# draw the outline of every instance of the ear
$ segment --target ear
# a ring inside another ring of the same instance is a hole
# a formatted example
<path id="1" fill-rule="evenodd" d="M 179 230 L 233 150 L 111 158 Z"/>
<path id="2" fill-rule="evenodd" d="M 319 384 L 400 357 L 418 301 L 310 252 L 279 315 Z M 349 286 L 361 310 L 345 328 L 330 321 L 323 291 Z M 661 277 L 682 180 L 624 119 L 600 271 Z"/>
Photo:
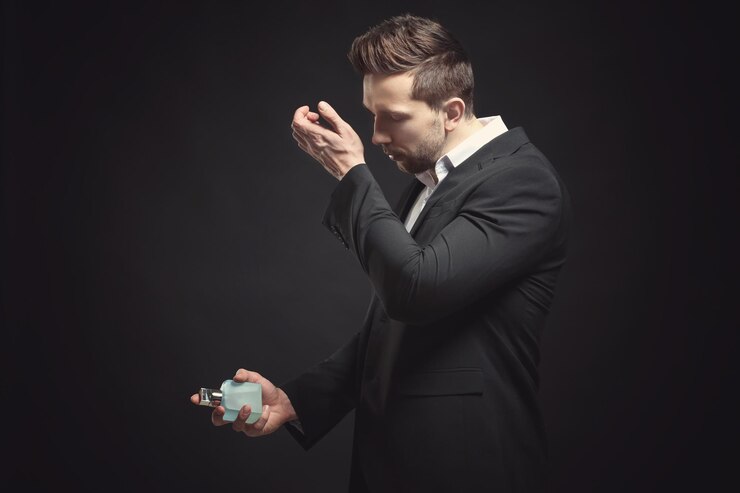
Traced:
<path id="1" fill-rule="evenodd" d="M 453 130 L 464 120 L 465 104 L 462 99 L 457 97 L 450 99 L 444 103 L 442 110 L 444 114 L 444 122 L 445 130 L 449 132 Z"/>

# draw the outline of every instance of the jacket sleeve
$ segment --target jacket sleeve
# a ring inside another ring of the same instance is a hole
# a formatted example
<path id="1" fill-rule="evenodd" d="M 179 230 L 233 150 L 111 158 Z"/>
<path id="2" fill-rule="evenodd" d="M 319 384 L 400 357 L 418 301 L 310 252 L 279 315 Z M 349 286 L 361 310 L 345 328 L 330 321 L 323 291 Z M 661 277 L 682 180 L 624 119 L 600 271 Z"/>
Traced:
<path id="1" fill-rule="evenodd" d="M 285 427 L 304 449 L 308 450 L 336 425 L 351 410 L 356 406 L 356 360 L 360 331 L 350 341 L 331 356 L 299 376 L 279 386 L 287 395 L 295 410 L 303 432 L 290 425 Z"/>
<path id="2" fill-rule="evenodd" d="M 546 255 L 554 242 L 560 220 L 562 205 L 561 189 L 555 174 L 536 158 L 513 158 L 495 169 L 481 171 L 483 178 L 460 205 L 457 214 L 425 247 L 418 244 L 389 206 L 366 164 L 355 166 L 342 179 L 335 190 L 324 216 L 323 224 L 339 238 L 347 248 L 354 252 L 391 318 L 414 325 L 425 325 L 460 309 L 531 269 Z"/>

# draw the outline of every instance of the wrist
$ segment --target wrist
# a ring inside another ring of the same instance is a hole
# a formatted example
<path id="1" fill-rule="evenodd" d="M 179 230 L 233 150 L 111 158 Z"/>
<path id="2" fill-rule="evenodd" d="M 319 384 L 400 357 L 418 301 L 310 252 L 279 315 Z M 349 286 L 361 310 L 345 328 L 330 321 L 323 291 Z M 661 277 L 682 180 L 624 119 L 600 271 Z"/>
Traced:
<path id="1" fill-rule="evenodd" d="M 353 168 L 354 168 L 361 165 L 366 164 L 363 158 L 361 161 L 356 161 L 356 163 L 346 168 L 343 173 L 336 177 L 341 181 Z"/>
<path id="2" fill-rule="evenodd" d="M 296 413 L 288 396 L 282 389 L 278 388 L 277 389 L 279 396 L 279 401 L 280 405 L 284 410 L 286 418 L 285 422 L 289 422 L 298 419 L 297 413 Z"/>

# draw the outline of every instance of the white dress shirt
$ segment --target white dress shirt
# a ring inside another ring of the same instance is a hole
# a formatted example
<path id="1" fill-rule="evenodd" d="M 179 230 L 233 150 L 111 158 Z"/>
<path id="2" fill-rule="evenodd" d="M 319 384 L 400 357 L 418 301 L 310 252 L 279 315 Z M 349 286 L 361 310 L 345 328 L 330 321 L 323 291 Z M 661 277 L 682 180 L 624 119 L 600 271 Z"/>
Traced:
<path id="1" fill-rule="evenodd" d="M 469 136 L 437 161 L 433 169 L 414 175 L 426 186 L 419 194 L 405 221 L 405 226 L 409 233 L 432 193 L 452 169 L 460 164 L 486 144 L 508 130 L 500 116 L 490 116 L 477 119 L 484 126 Z M 435 184 L 434 173 L 438 179 Z"/>

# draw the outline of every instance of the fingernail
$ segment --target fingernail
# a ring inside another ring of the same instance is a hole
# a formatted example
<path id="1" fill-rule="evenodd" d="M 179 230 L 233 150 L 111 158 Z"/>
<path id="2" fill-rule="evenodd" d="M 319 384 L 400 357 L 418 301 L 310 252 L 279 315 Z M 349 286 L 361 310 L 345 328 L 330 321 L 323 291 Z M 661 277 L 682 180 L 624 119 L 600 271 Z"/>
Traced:
<path id="1" fill-rule="evenodd" d="M 320 101 L 322 102 L 319 102 L 318 107 L 321 110 L 326 110 L 327 108 L 327 103 L 323 102 L 325 101 Z"/>

